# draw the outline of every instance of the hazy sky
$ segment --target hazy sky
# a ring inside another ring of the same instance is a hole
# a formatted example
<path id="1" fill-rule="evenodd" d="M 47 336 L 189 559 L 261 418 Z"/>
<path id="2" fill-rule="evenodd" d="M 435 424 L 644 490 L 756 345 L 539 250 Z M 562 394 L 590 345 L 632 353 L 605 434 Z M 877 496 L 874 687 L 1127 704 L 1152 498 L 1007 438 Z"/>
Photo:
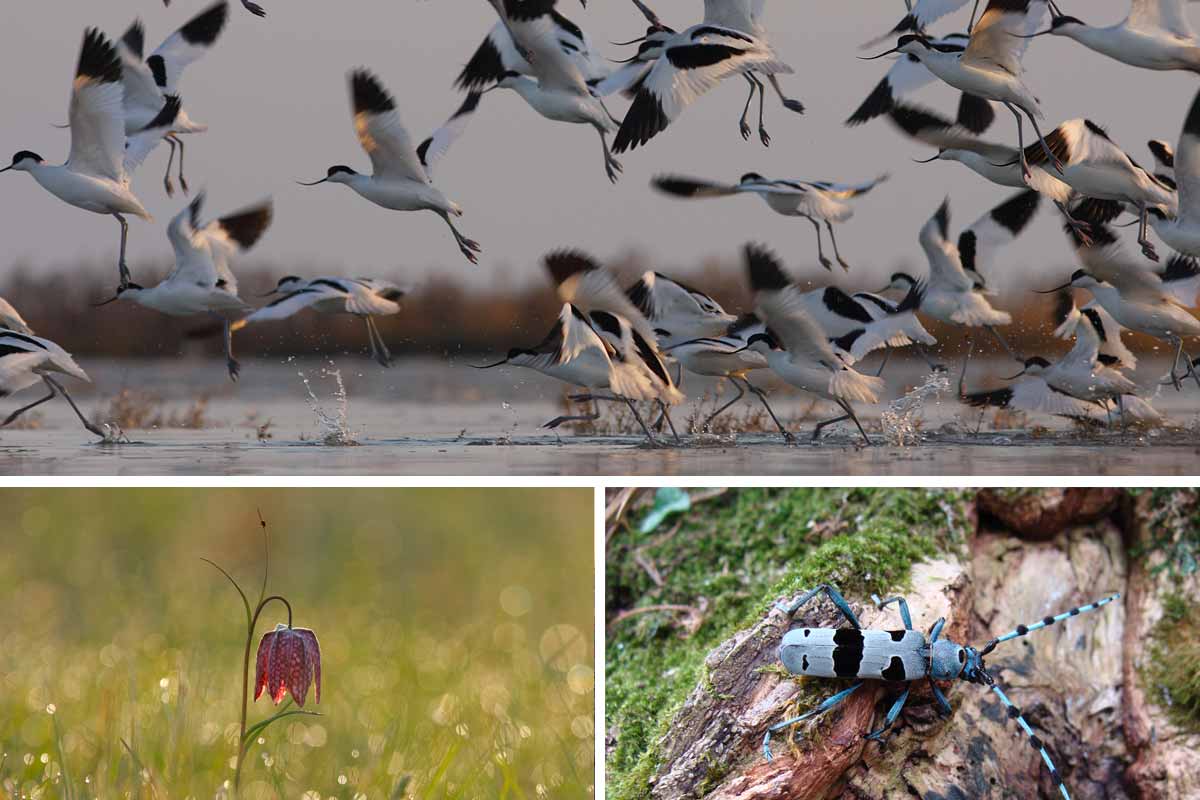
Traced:
<path id="1" fill-rule="evenodd" d="M 208 213 L 223 213 L 270 193 L 276 199 L 277 219 L 252 256 L 277 262 L 287 270 L 402 275 L 417 283 L 435 271 L 464 279 L 521 283 L 542 278 L 538 258 L 546 251 L 571 244 L 607 259 L 638 250 L 664 271 L 686 273 L 706 257 L 734 258 L 743 241 L 762 240 L 778 250 L 798 275 L 816 270 L 813 230 L 807 221 L 775 216 L 754 196 L 686 202 L 653 194 L 647 183 L 656 172 L 673 171 L 730 180 L 749 170 L 780 177 L 857 181 L 890 171 L 892 180 L 864 198 L 838 238 L 844 255 L 856 268 L 848 281 L 872 283 L 900 260 L 924 269 L 916 232 L 948 193 L 956 232 L 1008 193 L 951 162 L 917 166 L 908 159 L 932 152 L 903 138 L 883 119 L 853 130 L 841 124 L 883 74 L 888 61 L 856 61 L 860 43 L 889 28 L 904 11 L 902 0 L 771 0 L 767 20 L 774 45 L 797 73 L 783 78 L 787 90 L 809 108 L 797 116 L 768 97 L 769 148 L 740 139 L 736 124 L 747 84 L 736 78 L 705 96 L 649 145 L 621 156 L 625 176 L 614 188 L 605 178 L 595 132 L 589 127 L 544 121 L 512 91 L 487 94 L 471 127 L 437 169 L 436 184 L 467 211 L 460 228 L 485 247 L 479 267 L 463 260 L 443 223 L 431 213 L 391 212 L 376 208 L 342 186 L 298 187 L 293 180 L 316 180 L 334 163 L 369 168 L 350 124 L 345 74 L 360 64 L 379 73 L 417 141 L 441 123 L 460 102 L 451 81 L 496 18 L 482 0 L 262 0 L 269 17 L 254 18 L 232 0 L 230 22 L 210 57 L 190 67 L 181 88 L 191 117 L 211 124 L 209 133 L 187 137 L 187 173 L 194 189 L 208 188 Z M 136 15 L 144 18 L 148 50 L 210 3 L 176 0 L 168 10 L 157 0 L 108 0 L 104 3 L 9 1 L 0 10 L 0 161 L 25 148 L 60 164 L 68 151 L 68 133 L 50 127 L 66 119 L 68 91 L 83 29 L 93 24 L 118 37 Z M 1135 71 L 1055 36 L 1035 40 L 1026 58 L 1027 82 L 1041 95 L 1049 127 L 1071 117 L 1088 116 L 1105 125 L 1118 143 L 1145 164 L 1147 138 L 1176 138 L 1198 82 L 1193 74 Z M 0 278 L 17 262 L 57 268 L 80 258 L 115 257 L 119 231 L 113 219 L 70 208 L 38 187 L 27 174 L 0 174 Z M 166 198 L 160 182 L 168 151 L 163 145 L 139 172 L 134 185 L 157 222 L 131 221 L 131 266 L 169 259 L 164 224 L 187 200 Z M 1021 274 L 1072 263 L 1055 215 L 1044 209 L 1022 241 L 1007 250 L 997 267 Z M 601 43 L 640 36 L 645 22 L 627 0 L 593 0 L 585 12 L 575 0 L 560 0 L 559 7 Z M 1096 25 L 1121 20 L 1129 0 L 1062 0 L 1066 9 Z M 679 29 L 700 20 L 700 0 L 663 0 L 656 7 L 663 20 Z M 919 102 L 952 114 L 956 97 L 943 85 L 922 90 Z M 1001 108 L 989 136 L 1015 144 L 1015 121 Z M 938 33 L 965 27 L 966 10 L 938 24 Z M 620 57 L 631 49 L 603 45 L 608 56 Z M 620 117 L 625 101 L 614 100 L 611 108 Z"/>

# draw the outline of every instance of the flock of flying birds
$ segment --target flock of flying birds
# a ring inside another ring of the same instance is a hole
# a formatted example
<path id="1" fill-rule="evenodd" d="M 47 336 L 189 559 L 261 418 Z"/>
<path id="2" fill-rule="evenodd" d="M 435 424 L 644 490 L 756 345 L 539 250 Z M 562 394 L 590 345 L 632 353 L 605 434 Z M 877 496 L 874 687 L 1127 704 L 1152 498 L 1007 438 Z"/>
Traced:
<path id="1" fill-rule="evenodd" d="M 981 15 L 975 0 L 967 32 L 936 36 L 928 28 L 969 0 L 905 0 L 907 14 L 884 38 L 896 45 L 878 56 L 899 56 L 847 125 L 887 118 L 906 136 L 937 149 L 933 159 L 957 161 L 992 183 L 1018 190 L 953 238 L 947 198 L 918 234 L 930 268 L 924 277 L 896 272 L 881 292 L 851 294 L 833 286 L 804 291 L 766 247 L 747 244 L 743 253 L 755 310 L 736 317 L 706 294 L 653 271 L 625 290 L 612 272 L 577 250 L 554 251 L 544 261 L 564 304 L 553 328 L 539 345 L 514 348 L 497 364 L 527 367 L 586 390 L 574 400 L 625 404 L 653 443 L 663 422 L 676 434 L 669 409 L 683 401 L 682 372 L 727 378 L 738 392 L 703 423 L 703 429 L 749 391 L 762 403 L 786 440 L 794 440 L 749 374 L 758 369 L 840 407 L 842 415 L 816 424 L 813 439 L 829 424 L 849 420 L 870 444 L 853 406 L 878 402 L 885 387 L 881 376 L 891 350 L 910 346 L 935 369 L 934 338 L 921 324 L 921 314 L 964 330 L 986 330 L 1022 367 L 1006 389 L 968 394 L 960 376 L 959 395 L 968 405 L 1005 407 L 1110 424 L 1159 418 L 1128 374 L 1137 361 L 1120 337 L 1125 329 L 1157 337 L 1175 348 L 1166 386 L 1200 385 L 1200 369 L 1183 347 L 1200 329 L 1193 313 L 1200 281 L 1200 93 L 1186 115 L 1177 145 L 1151 140 L 1156 172 L 1141 167 L 1092 119 L 1067 120 L 1043 135 L 1041 104 L 1023 76 L 1022 57 L 1032 38 L 1065 36 L 1098 53 L 1140 69 L 1200 71 L 1200 44 L 1187 19 L 1184 0 L 1133 0 L 1128 17 L 1118 25 L 1097 28 L 1065 13 L 1056 0 L 989 0 Z M 602 143 L 605 176 L 616 182 L 623 171 L 615 156 L 664 135 L 684 110 L 723 80 L 741 76 L 749 90 L 737 124 L 744 140 L 753 134 L 748 119 L 757 94 L 759 140 L 770 144 L 764 121 L 768 84 L 786 110 L 805 112 L 780 81 L 794 70 L 769 43 L 761 0 L 704 0 L 702 20 L 679 31 L 667 25 L 641 0 L 631 1 L 649 24 L 629 59 L 610 62 L 552 0 L 488 0 L 499 17 L 457 77 L 463 103 L 444 125 L 419 144 L 407 133 L 392 95 L 371 71 L 357 68 L 348 76 L 355 132 L 372 165 L 370 175 L 338 164 L 312 184 L 339 183 L 386 210 L 435 212 L 446 224 L 463 256 L 474 264 L 482 250 L 454 224 L 463 210 L 432 183 L 432 169 L 467 128 L 485 93 L 510 88 L 544 119 L 591 126 Z M 151 219 L 131 187 L 132 174 L 163 141 L 171 148 L 162 185 L 171 196 L 177 147 L 179 185 L 186 194 L 182 136 L 205 132 L 183 105 L 179 85 L 184 71 L 214 47 L 230 15 L 227 1 L 220 0 L 168 37 L 147 58 L 142 24 L 136 21 L 116 43 L 94 28 L 84 35 L 69 107 L 70 150 L 66 163 L 51 166 L 36 152 L 21 150 L 5 170 L 28 172 L 42 188 L 74 207 L 115 217 L 121 228 L 117 300 L 135 302 L 171 316 L 208 314 L 222 320 L 229 375 L 239 377 L 231 336 L 240 327 L 309 310 L 362 316 L 374 358 L 386 367 L 392 358 L 372 318 L 400 312 L 403 290 L 383 280 L 283 277 L 268 304 L 255 310 L 240 298 L 231 259 L 254 245 L 272 223 L 270 199 L 205 223 L 199 194 L 167 224 L 176 264 L 166 279 L 149 289 L 134 283 L 126 264 L 127 216 Z M 1044 196 L 1057 208 L 1080 265 L 1059 291 L 1056 336 L 1075 339 L 1070 352 L 1056 361 L 1018 356 L 998 330 L 1011 322 L 1010 314 L 993 306 L 984 266 L 1027 227 Z M 777 214 L 808 219 L 816 232 L 818 261 L 832 271 L 822 237 L 827 233 L 834 259 L 846 270 L 834 229 L 853 215 L 852 201 L 887 178 L 852 185 L 747 175 L 732 185 L 680 174 L 655 176 L 650 185 L 667 196 L 692 199 L 756 193 Z M 89 431 L 106 435 L 77 408 L 56 375 L 89 378 L 64 349 L 32 332 L 15 308 L 0 298 L 0 398 L 43 382 L 50 394 L 13 412 L 0 426 L 62 394 Z M 954 120 L 912 103 L 911 95 L 939 80 L 962 93 Z M 1016 119 L 1016 146 L 984 140 L 1000 105 Z M 1123 253 L 1114 222 L 1128 212 L 1136 217 L 1140 255 Z M 859 370 L 861 360 L 878 349 L 885 355 L 875 375 Z M 630 100 L 621 118 L 608 110 L 615 95 Z M 1163 264 L 1150 232 L 1175 251 Z M 594 413 L 555 418 L 546 427 L 600 416 Z M 650 425 L 637 404 L 650 403 L 660 418 Z M 1077 308 L 1072 289 L 1090 292 L 1091 301 Z M 247 10 L 262 17 L 262 7 L 242 0 Z"/>

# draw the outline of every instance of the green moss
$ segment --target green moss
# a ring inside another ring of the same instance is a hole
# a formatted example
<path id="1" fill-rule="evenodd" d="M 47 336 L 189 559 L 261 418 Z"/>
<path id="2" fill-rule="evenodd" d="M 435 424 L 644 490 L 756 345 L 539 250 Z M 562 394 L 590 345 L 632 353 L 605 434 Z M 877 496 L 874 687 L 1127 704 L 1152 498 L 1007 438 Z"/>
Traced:
<path id="1" fill-rule="evenodd" d="M 1144 557 L 1152 553 L 1162 553 L 1163 559 L 1154 568 L 1154 572 L 1165 572 L 1177 579 L 1192 575 L 1200 568 L 1200 494 L 1195 489 L 1153 488 L 1149 503 L 1150 519 L 1146 522 L 1150 535 L 1150 542 L 1136 552 L 1135 556 Z"/>
<path id="2" fill-rule="evenodd" d="M 1172 594 L 1164 598 L 1164 615 L 1152 631 L 1148 663 L 1142 674 L 1149 686 L 1151 699 L 1167 707 L 1172 721 L 1183 730 L 1200 734 L 1200 604 L 1190 601 L 1181 594 Z"/>
<path id="3" fill-rule="evenodd" d="M 637 515 L 611 539 L 606 564 L 606 604 L 610 621 L 618 612 L 649 605 L 668 604 L 704 608 L 703 622 L 690 636 L 670 613 L 642 613 L 609 627 L 606 651 L 606 728 L 617 736 L 607 760 L 608 798 L 618 800 L 646 797 L 660 758 L 656 743 L 693 687 L 707 681 L 703 658 L 716 644 L 756 622 L 779 597 L 822 582 L 834 583 L 851 600 L 902 587 L 913 563 L 938 552 L 958 549 L 965 537 L 967 492 L 944 490 L 787 489 L 730 491 L 714 501 L 699 504 L 682 516 L 677 531 L 666 525 L 649 535 L 637 534 Z"/>

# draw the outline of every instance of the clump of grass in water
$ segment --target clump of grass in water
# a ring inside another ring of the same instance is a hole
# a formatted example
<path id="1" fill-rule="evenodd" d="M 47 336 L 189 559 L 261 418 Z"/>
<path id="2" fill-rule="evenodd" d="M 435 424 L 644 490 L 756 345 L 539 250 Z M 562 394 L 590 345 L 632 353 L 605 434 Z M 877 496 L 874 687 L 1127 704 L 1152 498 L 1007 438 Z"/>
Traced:
<path id="1" fill-rule="evenodd" d="M 329 446 L 353 446 L 359 444 L 348 423 L 348 396 L 340 372 L 331 363 L 329 367 L 321 370 L 321 377 L 333 376 L 336 386 L 333 395 L 336 406 L 333 414 L 326 412 L 321 406 L 319 400 L 313 391 L 311 383 L 304 371 L 298 371 L 308 396 L 307 401 L 317 419 L 322 444 Z"/>
<path id="2" fill-rule="evenodd" d="M 888 409 L 881 413 L 881 421 L 884 438 L 893 446 L 903 447 L 920 443 L 923 420 L 922 413 L 927 402 L 937 400 L 948 390 L 950 385 L 947 373 L 939 370 L 929 374 L 924 382 L 890 403 Z"/>

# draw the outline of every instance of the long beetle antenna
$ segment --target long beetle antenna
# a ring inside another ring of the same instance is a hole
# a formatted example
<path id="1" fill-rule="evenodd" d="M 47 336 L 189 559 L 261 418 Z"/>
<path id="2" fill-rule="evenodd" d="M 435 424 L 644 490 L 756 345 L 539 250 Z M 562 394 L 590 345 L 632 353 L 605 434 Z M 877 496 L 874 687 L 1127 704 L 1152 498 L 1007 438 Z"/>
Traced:
<path id="1" fill-rule="evenodd" d="M 1065 800 L 1071 800 L 1062 778 L 1040 738 L 1035 735 L 1031 727 L 1023 716 L 1019 707 L 1012 703 L 1002 690 L 993 682 L 989 687 L 1000 699 L 1006 707 L 1008 717 L 1016 720 L 1019 726 L 1028 738 L 1032 747 L 1038 750 L 1049 772 L 1052 779 Z"/>
<path id="2" fill-rule="evenodd" d="M 1095 610 L 1120 598 L 1119 592 L 1090 604 L 1074 608 L 1066 612 L 1053 616 L 1048 616 L 1036 623 L 1029 625 L 1019 625 L 1012 631 L 990 641 L 978 652 L 981 657 L 988 655 L 999 644 L 1049 626 L 1085 612 Z"/>

